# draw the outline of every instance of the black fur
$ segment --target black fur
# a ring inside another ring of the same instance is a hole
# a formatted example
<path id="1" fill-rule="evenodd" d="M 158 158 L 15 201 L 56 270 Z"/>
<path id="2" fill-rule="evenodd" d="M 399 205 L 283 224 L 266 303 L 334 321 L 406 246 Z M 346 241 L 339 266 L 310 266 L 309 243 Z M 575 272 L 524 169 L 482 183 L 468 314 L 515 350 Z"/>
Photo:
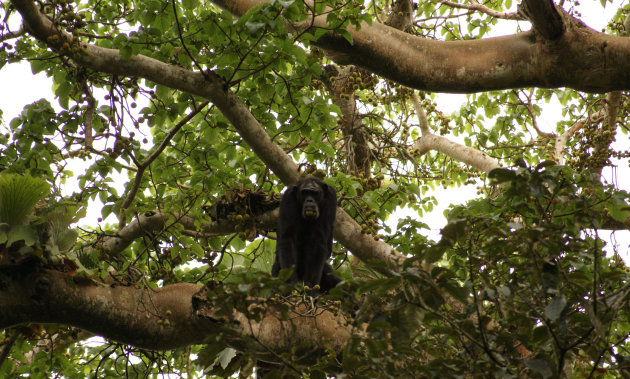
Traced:
<path id="1" fill-rule="evenodd" d="M 333 270 L 327 259 L 331 257 L 332 249 L 333 230 L 335 219 L 337 202 L 336 191 L 317 177 L 307 177 L 302 179 L 285 191 L 280 206 L 279 222 L 277 232 L 276 257 L 272 269 L 272 275 L 277 276 L 280 270 L 296 266 L 290 279 L 291 283 L 301 282 L 312 288 L 319 283 L 321 291 L 326 292 L 337 285 L 342 280 L 331 273 Z"/>

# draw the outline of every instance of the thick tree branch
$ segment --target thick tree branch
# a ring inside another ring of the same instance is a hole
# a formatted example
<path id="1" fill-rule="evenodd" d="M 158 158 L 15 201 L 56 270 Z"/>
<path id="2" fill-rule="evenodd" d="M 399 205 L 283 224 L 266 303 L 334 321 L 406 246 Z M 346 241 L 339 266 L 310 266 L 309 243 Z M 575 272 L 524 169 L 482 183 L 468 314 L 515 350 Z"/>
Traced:
<path id="1" fill-rule="evenodd" d="M 95 71 L 129 77 L 141 77 L 163 85 L 208 99 L 216 105 L 257 155 L 272 168 L 276 175 L 285 183 L 293 183 L 299 178 L 297 166 L 283 150 L 273 142 L 252 114 L 228 88 L 223 80 L 212 72 L 200 73 L 165 63 L 143 55 L 135 55 L 127 59 L 121 56 L 118 50 L 103 48 L 86 44 L 86 52 L 71 57 L 78 63 Z M 57 29 L 49 19 L 39 12 L 33 1 L 26 0 L 11 1 L 19 11 L 33 36 L 42 42 L 49 43 L 50 47 L 62 53 L 63 40 L 71 45 L 76 42 L 71 35 Z M 60 42 L 55 44 L 47 42 L 52 35 L 57 35 Z"/>
<path id="2" fill-rule="evenodd" d="M 535 31 L 541 34 L 546 40 L 553 40 L 559 37 L 563 31 L 563 23 L 562 18 L 555 6 L 552 0 L 523 0 L 518 9 L 526 18 L 530 20 Z"/>
<path id="3" fill-rule="evenodd" d="M 46 269 L 33 270 L 22 277 L 9 273 L 3 276 L 4 287 L 0 290 L 0 329 L 27 322 L 48 323 L 60 323 L 77 327 L 105 337 L 136 346 L 157 349 L 169 349 L 203 342 L 203 333 L 199 332 L 208 326 L 193 315 L 190 298 L 202 287 L 190 284 L 178 284 L 155 290 L 147 290 L 120 286 L 114 287 L 77 282 L 60 272 Z M 163 320 L 173 320 L 167 326 Z"/>
<path id="4" fill-rule="evenodd" d="M 0 329 L 29 322 L 44 323 L 59 323 L 77 327 L 101 336 L 138 347 L 159 350 L 171 349 L 194 344 L 202 344 L 207 336 L 222 333 L 232 347 L 253 352 L 259 359 L 275 361 L 278 354 L 291 352 L 296 345 L 310 346 L 314 350 L 333 349 L 340 352 L 352 332 L 350 328 L 342 317 L 320 308 L 315 316 L 298 307 L 290 312 L 287 319 L 282 319 L 273 307 L 261 303 L 266 309 L 260 322 L 252 321 L 244 314 L 236 311 L 229 317 L 213 315 L 212 302 L 202 301 L 201 305 L 193 306 L 193 299 L 203 287 L 183 282 L 156 289 L 144 289 L 122 286 L 108 286 L 91 282 L 84 279 L 76 280 L 61 272 L 29 266 L 18 272 L 0 271 L 3 285 L 0 289 Z"/>
<path id="5" fill-rule="evenodd" d="M 341 64 L 353 64 L 410 87 L 427 91 L 461 93 L 528 87 L 540 87 L 549 88 L 566 87 L 589 92 L 608 92 L 614 90 L 630 89 L 630 44 L 622 37 L 611 36 L 596 32 L 578 21 L 563 13 L 564 32 L 552 42 L 533 31 L 503 37 L 464 41 L 437 41 L 413 36 L 383 24 L 362 25 L 360 30 L 350 27 L 348 31 L 354 42 L 349 44 L 342 36 L 331 33 L 325 34 L 315 44 L 325 50 Z M 238 16 L 255 5 L 264 4 L 264 0 L 213 0 L 214 3 Z M 313 33 L 319 28 L 330 30 L 324 13 L 293 27 L 301 32 L 306 31 Z"/>
<path id="6" fill-rule="evenodd" d="M 79 64 L 96 71 L 130 77 L 141 77 L 172 88 L 209 99 L 220 110 L 255 153 L 285 184 L 291 185 L 299 179 L 298 167 L 288 155 L 277 145 L 272 140 L 255 118 L 233 92 L 228 89 L 225 82 L 212 72 L 195 72 L 176 66 L 167 64 L 144 55 L 135 55 L 126 60 L 116 50 L 87 45 L 84 52 L 71 57 Z M 335 238 L 361 259 L 387 262 L 395 268 L 404 258 L 389 245 L 381 241 L 375 241 L 369 236 L 361 233 L 361 227 L 342 209 L 338 207 Z M 11 1 L 19 11 L 33 36 L 43 42 L 48 43 L 51 48 L 62 53 L 63 40 L 69 43 L 77 43 L 70 34 L 58 30 L 48 18 L 41 14 L 33 2 L 28 0 L 16 0 Z M 57 43 L 50 43 L 52 35 L 57 35 Z M 235 4 L 235 9 L 241 9 Z"/>

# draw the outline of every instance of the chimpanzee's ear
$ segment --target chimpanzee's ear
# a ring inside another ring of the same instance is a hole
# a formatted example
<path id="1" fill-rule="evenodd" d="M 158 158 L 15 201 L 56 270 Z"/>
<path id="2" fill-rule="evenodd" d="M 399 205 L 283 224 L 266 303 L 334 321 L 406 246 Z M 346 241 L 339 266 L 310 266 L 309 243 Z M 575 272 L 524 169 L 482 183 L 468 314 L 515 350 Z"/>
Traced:
<path id="1" fill-rule="evenodd" d="M 292 186 L 287 187 L 283 196 L 290 196 L 296 199 L 297 199 L 297 187 L 296 185 L 292 185 Z"/>
<path id="2" fill-rule="evenodd" d="M 280 218 L 282 219 L 283 217 L 288 220 L 293 220 L 300 216 L 298 216 L 300 207 L 298 203 L 298 193 L 297 186 L 293 185 L 286 188 L 282 196 L 280 204 Z"/>
<path id="3" fill-rule="evenodd" d="M 329 185 L 324 182 L 321 183 L 323 184 L 322 188 L 325 194 L 325 196 L 329 196 L 335 200 L 336 203 L 336 192 L 334 188 L 334 187 Z"/>

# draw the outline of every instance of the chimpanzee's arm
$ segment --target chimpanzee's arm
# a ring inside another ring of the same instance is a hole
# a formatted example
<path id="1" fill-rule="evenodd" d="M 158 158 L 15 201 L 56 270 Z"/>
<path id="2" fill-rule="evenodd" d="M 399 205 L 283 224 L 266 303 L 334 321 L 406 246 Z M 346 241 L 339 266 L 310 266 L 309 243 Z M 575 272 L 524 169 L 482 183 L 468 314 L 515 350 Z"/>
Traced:
<path id="1" fill-rule="evenodd" d="M 299 206 L 296 195 L 296 187 L 292 186 L 287 189 L 284 194 L 281 201 L 279 215 L 279 221 L 277 230 L 276 253 L 276 260 L 272 268 L 272 275 L 276 276 L 281 269 L 289 268 L 296 265 L 297 259 L 296 236 L 297 232 L 295 223 L 299 221 L 300 215 Z M 291 278 L 291 282 L 296 282 L 297 275 L 295 268 Z"/>

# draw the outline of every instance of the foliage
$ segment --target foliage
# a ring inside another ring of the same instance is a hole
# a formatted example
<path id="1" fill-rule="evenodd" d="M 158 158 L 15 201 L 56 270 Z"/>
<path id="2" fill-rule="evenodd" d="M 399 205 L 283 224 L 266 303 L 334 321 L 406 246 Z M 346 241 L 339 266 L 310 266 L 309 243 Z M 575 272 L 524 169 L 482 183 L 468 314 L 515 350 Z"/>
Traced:
<path id="1" fill-rule="evenodd" d="M 0 175 L 0 222 L 13 226 L 25 223 L 26 220 L 33 210 L 37 202 L 42 199 L 44 194 L 48 191 L 48 187 L 45 182 L 39 179 L 28 176 L 20 176 L 13 174 Z"/>
<path id="2" fill-rule="evenodd" d="M 43 196 L 48 190 L 48 186 L 43 180 L 27 176 L 20 176 L 13 174 L 0 174 L 0 246 L 5 247 L 9 247 L 19 241 L 23 241 L 27 246 L 32 245 L 37 241 L 37 237 L 33 230 L 25 225 L 35 206 L 38 201 L 42 200 Z"/>
<path id="3" fill-rule="evenodd" d="M 383 262 L 359 262 L 345 246 L 335 243 L 333 265 L 346 282 L 320 303 L 347 315 L 354 329 L 368 328 L 354 336 L 340 354 L 328 350 L 306 365 L 290 354 L 281 357 L 289 364 L 269 373 L 319 377 L 341 372 L 354 377 L 488 376 L 541 377 L 606 374 L 612 377 L 628 358 L 628 268 L 601 234 L 601 229 L 622 225 L 628 217 L 628 193 L 597 176 L 590 154 L 616 133 L 590 124 L 567 141 L 566 165 L 552 165 L 553 140 L 536 128 L 543 108 L 560 103 L 558 122 L 545 132 L 560 134 L 606 107 L 606 95 L 586 94 L 567 89 L 519 89 L 471 94 L 452 115 L 443 110 L 447 100 L 432 93 L 419 93 L 431 131 L 489 155 L 506 168 L 486 174 L 435 150 L 421 156 L 413 147 L 421 133 L 410 89 L 360 69 L 340 67 L 311 43 L 331 31 L 352 42 L 346 28 L 383 20 L 389 2 L 377 0 L 366 7 L 358 2 L 316 1 L 316 13 L 329 6 L 330 30 L 299 34 L 282 21 L 305 21 L 310 11 L 303 1 L 273 1 L 238 18 L 206 1 L 190 0 L 83 1 L 45 0 L 38 5 L 49 17 L 83 43 L 119 50 L 125 58 L 143 55 L 192 71 L 210 70 L 221 77 L 275 142 L 308 174 L 318 174 L 337 189 L 341 207 L 362 226 L 363 233 L 385 242 L 409 258 L 400 272 L 387 276 L 380 274 Z M 213 296 L 225 314 L 234 309 L 249 312 L 248 295 L 269 296 L 283 281 L 268 277 L 276 246 L 272 231 L 254 225 L 252 206 L 232 208 L 226 218 L 237 226 L 227 234 L 203 234 L 209 205 L 221 203 L 229 193 L 280 193 L 285 186 L 244 142 L 224 115 L 204 99 L 136 77 L 106 75 L 75 64 L 27 34 L 5 39 L 9 21 L 3 23 L 0 63 L 28 62 L 33 72 L 48 75 L 57 103 L 43 98 L 26 106 L 18 117 L 3 122 L 0 141 L 0 252 L 36 253 L 40 261 L 97 281 L 114 271 L 116 284 L 153 288 L 179 282 L 223 285 Z M 0 376 L 64 377 L 176 374 L 225 376 L 254 373 L 255 354 L 226 347 L 226 335 L 216 334 L 205 345 L 156 353 L 110 341 L 45 350 L 36 347 L 40 339 L 82 340 L 73 327 L 47 326 L 32 338 L 9 329 L 3 333 L 6 342 L 16 335 L 10 357 L 0 364 Z M 491 36 L 498 19 L 487 12 L 466 11 L 434 1 L 419 2 L 410 34 L 441 40 L 467 40 Z M 101 244 L 137 216 L 156 209 L 173 216 L 164 229 L 137 239 L 120 253 L 106 250 Z M 351 169 L 360 137 L 370 149 L 367 171 Z M 449 209 L 447 224 L 435 227 L 428 213 L 450 201 L 460 204 Z M 464 198 L 445 199 L 440 189 L 459 189 L 462 193 L 476 185 L 478 198 L 463 205 Z M 617 129 L 627 134 L 630 103 L 625 93 L 618 108 Z M 606 149 L 605 164 L 627 164 L 628 148 Z M 356 105 L 358 125 L 344 125 L 345 100 Z M 620 8 L 606 30 L 617 34 L 629 8 Z M 19 18 L 10 2 L 1 2 L 0 20 Z M 490 9 L 505 11 L 513 0 L 485 2 Z M 339 92 L 334 85 L 349 70 L 347 85 Z M 196 220 L 193 227 L 175 222 L 186 216 Z M 69 53 L 81 55 L 81 45 L 67 46 Z M 431 229 L 443 226 L 438 242 Z M 97 216 L 84 219 L 88 206 Z M 144 161 L 150 163 L 141 175 L 139 168 Z M 68 229 L 78 221 L 82 228 Z"/>
<path id="4" fill-rule="evenodd" d="M 627 317 L 628 270 L 618 255 L 608 258 L 596 229 L 607 209 L 628 207 L 619 199 L 628 199 L 629 194 L 600 186 L 596 177 L 589 173 L 575 173 L 568 167 L 545 162 L 532 169 L 523 165 L 511 170 L 501 169 L 490 172 L 493 184 L 504 187 L 499 197 L 475 200 L 451 210 L 441 241 L 427 248 L 431 259 L 442 263 L 429 273 L 418 270 L 415 264 L 421 255 L 409 260 L 399 276 L 367 281 L 359 285 L 359 293 L 368 293 L 363 308 L 372 308 L 377 314 L 370 319 L 367 338 L 357 338 L 344 349 L 343 370 L 350 375 L 372 377 L 388 373 L 392 376 L 456 376 L 482 372 L 503 377 L 559 376 L 567 368 L 562 366 L 569 357 L 580 362 L 607 362 L 614 366 L 630 330 Z M 570 376 L 588 375 L 590 370 L 578 363 Z M 466 305 L 462 306 L 443 296 L 445 292 Z"/>
<path id="5" fill-rule="evenodd" d="M 18 262 L 32 254 L 39 256 L 46 264 L 60 263 L 60 253 L 68 253 L 76 242 L 78 234 L 75 230 L 68 228 L 71 224 L 77 221 L 86 214 L 80 206 L 66 201 L 59 204 L 48 204 L 44 201 L 49 191 L 49 186 L 43 179 L 26 176 L 21 176 L 9 173 L 1 173 L 0 178 L 0 247 L 3 251 L 2 257 L 3 263 L 12 263 Z"/>

